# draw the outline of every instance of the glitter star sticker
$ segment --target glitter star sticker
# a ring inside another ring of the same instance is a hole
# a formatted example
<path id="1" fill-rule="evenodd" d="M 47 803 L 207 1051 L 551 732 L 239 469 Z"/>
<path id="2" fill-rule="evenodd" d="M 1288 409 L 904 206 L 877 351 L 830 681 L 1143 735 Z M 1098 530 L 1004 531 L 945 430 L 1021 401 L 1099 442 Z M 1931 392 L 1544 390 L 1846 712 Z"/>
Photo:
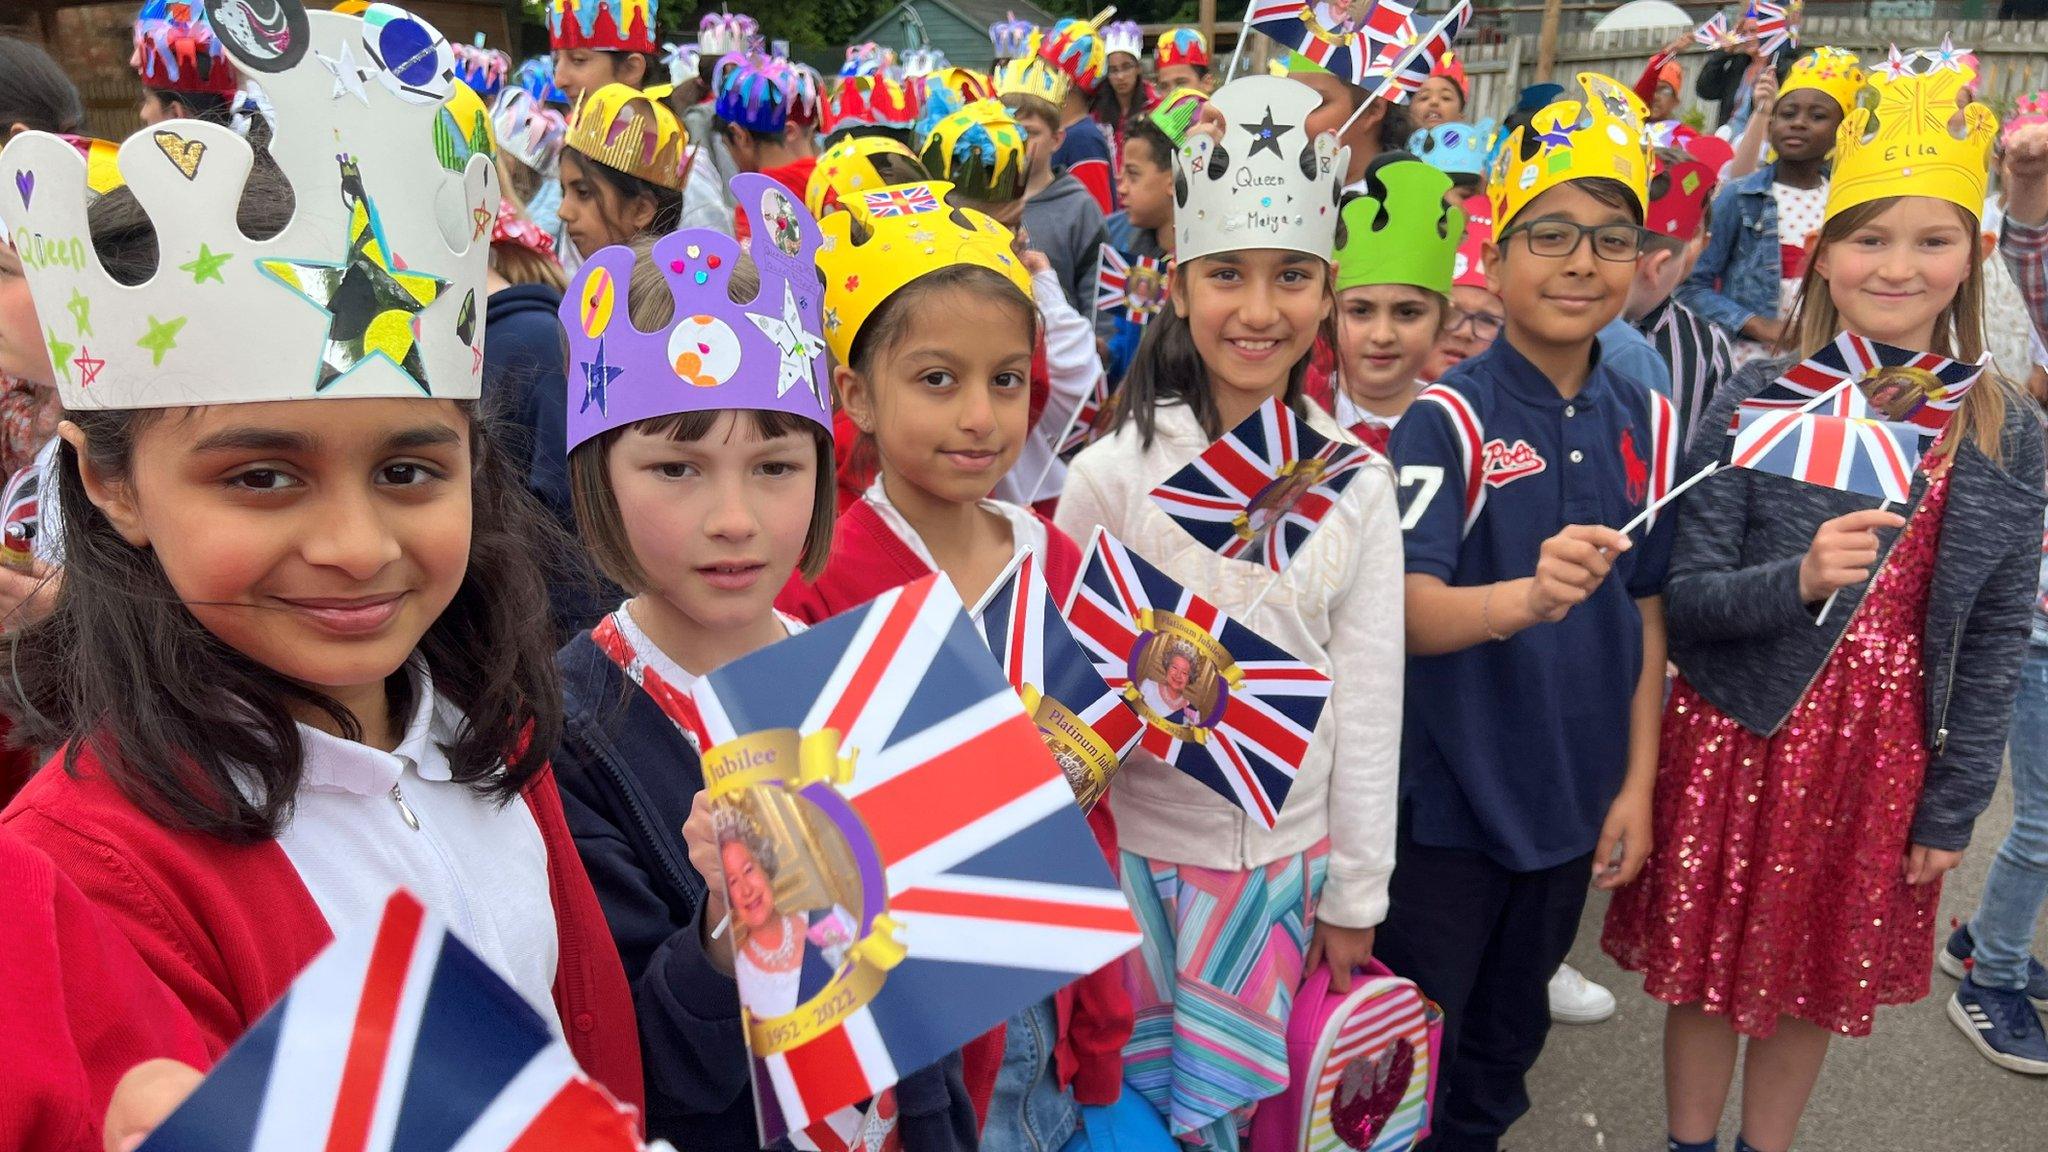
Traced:
<path id="1" fill-rule="evenodd" d="M 351 46 L 345 40 L 337 59 L 316 50 L 314 54 L 319 63 L 333 75 L 335 81 L 330 98 L 338 100 L 345 95 L 352 95 L 365 106 L 369 106 L 369 98 L 364 83 L 364 72 L 353 62 Z"/>
<path id="2" fill-rule="evenodd" d="M 782 352 L 777 387 L 778 398 L 799 382 L 811 381 L 813 395 L 822 399 L 816 387 L 813 361 L 825 351 L 825 342 L 805 329 L 802 316 L 790 285 L 785 281 L 782 314 L 778 318 L 749 311 L 748 318 Z"/>
<path id="3" fill-rule="evenodd" d="M 345 261 L 269 259 L 257 261 L 260 271 L 329 315 L 330 325 L 315 384 L 317 394 L 370 361 L 382 359 L 407 375 L 423 394 L 432 394 L 412 319 L 437 300 L 448 282 L 442 278 L 405 269 L 386 242 L 375 206 L 367 195 L 353 157 L 341 158 L 341 195 L 349 216 L 349 248 Z"/>
<path id="4" fill-rule="evenodd" d="M 232 253 L 214 253 L 206 243 L 202 242 L 199 254 L 191 261 L 178 266 L 180 270 L 192 275 L 195 286 L 209 279 L 225 283 L 219 269 L 234 257 Z"/>
<path id="5" fill-rule="evenodd" d="M 1292 126 L 1283 124 L 1276 125 L 1273 119 L 1273 113 L 1270 106 L 1266 109 L 1263 120 L 1255 126 L 1249 126 L 1254 138 L 1247 157 L 1256 156 L 1262 149 L 1269 150 L 1278 158 L 1284 158 L 1279 148 L 1279 139 L 1286 132 L 1292 130 Z"/>
<path id="6" fill-rule="evenodd" d="M 149 331 L 135 344 L 152 353 L 152 366 L 161 366 L 164 356 L 176 347 L 176 338 L 186 322 L 186 317 L 178 317 L 168 321 L 160 321 L 152 315 L 147 317 Z"/>
<path id="7" fill-rule="evenodd" d="M 605 353 L 604 340 L 600 337 L 594 358 L 582 364 L 585 389 L 579 413 L 586 412 L 594 402 L 602 415 L 608 413 L 607 387 L 622 373 L 624 369 L 608 364 Z"/>

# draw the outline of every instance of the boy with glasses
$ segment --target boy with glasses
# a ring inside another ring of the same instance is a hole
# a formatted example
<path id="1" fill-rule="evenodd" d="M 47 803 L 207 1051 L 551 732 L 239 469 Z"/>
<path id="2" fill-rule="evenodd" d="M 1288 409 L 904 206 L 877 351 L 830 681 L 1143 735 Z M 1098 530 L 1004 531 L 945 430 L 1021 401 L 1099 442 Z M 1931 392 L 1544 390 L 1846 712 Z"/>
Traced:
<path id="1" fill-rule="evenodd" d="M 1678 447 L 1669 399 L 1617 373 L 1600 350 L 1599 332 L 1621 314 L 1641 251 L 1649 165 L 1640 100 L 1614 79 L 1582 73 L 1583 95 L 1544 107 L 1507 139 L 1491 179 L 1496 235 L 1483 254 L 1488 282 L 1506 309 L 1501 338 L 1421 394 L 1390 438 L 1403 504 L 1408 661 L 1396 866 L 1374 953 L 1445 1009 L 1445 1032 L 1430 1142 L 1434 1152 L 1496 1152 L 1500 1138 L 1528 1106 L 1524 1083 L 1551 1026 L 1547 988 L 1574 939 L 1589 882 L 1608 890 L 1631 880 L 1647 854 L 1665 659 L 1660 588 L 1670 553 L 1670 509 L 1628 536 L 1617 530 L 1671 485 Z"/>

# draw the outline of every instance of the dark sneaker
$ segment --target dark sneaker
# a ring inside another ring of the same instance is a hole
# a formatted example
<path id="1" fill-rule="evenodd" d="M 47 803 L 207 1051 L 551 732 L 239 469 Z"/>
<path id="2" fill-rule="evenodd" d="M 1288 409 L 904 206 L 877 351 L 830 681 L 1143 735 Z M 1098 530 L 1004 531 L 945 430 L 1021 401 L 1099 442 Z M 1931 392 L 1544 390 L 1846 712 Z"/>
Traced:
<path id="1" fill-rule="evenodd" d="M 2048 1076 L 2048 1032 L 2023 993 L 1981 988 L 1966 976 L 1948 1003 L 1948 1016 L 1987 1059 L 2002 1067 L 2022 1074 Z"/>
<path id="2" fill-rule="evenodd" d="M 1944 945 L 1937 953 L 1937 963 L 1941 971 L 1957 979 L 1963 979 L 1970 969 L 1974 946 L 1968 923 L 1959 923 Z M 2048 968 L 2039 960 L 2030 956 L 2028 964 L 2028 978 L 2024 991 L 2036 1009 L 2048 1012 Z"/>

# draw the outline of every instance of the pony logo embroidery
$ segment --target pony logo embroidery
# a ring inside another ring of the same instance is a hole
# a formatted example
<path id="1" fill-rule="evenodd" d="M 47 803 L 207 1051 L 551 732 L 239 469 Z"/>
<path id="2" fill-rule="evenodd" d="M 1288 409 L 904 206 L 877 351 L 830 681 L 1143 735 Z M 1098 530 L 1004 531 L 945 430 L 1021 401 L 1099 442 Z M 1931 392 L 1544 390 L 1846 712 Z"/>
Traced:
<path id="1" fill-rule="evenodd" d="M 1643 503 L 1649 482 L 1649 466 L 1637 451 L 1631 429 L 1623 428 L 1617 448 L 1625 471 L 1627 500 L 1632 505 Z"/>
<path id="2" fill-rule="evenodd" d="M 1498 438 L 1484 443 L 1482 455 L 1482 474 L 1486 485 L 1499 489 L 1517 480 L 1544 472 L 1547 462 L 1524 440 L 1518 439 L 1511 447 Z"/>

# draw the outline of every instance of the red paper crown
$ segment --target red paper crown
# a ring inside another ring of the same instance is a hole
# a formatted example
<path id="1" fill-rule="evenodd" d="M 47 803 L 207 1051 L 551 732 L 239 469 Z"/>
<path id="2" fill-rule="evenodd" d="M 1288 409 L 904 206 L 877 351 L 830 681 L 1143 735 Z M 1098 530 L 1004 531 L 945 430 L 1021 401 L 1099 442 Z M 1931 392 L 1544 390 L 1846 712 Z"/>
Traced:
<path id="1" fill-rule="evenodd" d="M 1156 66 L 1161 69 L 1176 66 L 1187 66 L 1206 69 L 1210 64 L 1210 57 L 1207 45 L 1200 33 L 1193 28 L 1177 27 L 1162 32 L 1156 41 Z"/>
<path id="2" fill-rule="evenodd" d="M 825 106 L 820 128 L 828 135 L 843 128 L 870 127 L 909 130 L 916 122 L 917 104 L 910 90 L 900 82 L 880 75 L 847 78 L 840 83 Z"/>
<path id="3" fill-rule="evenodd" d="M 1698 234 L 1715 186 L 1715 171 L 1699 159 L 1688 155 L 1684 160 L 1670 161 L 1659 158 L 1654 161 L 1649 189 L 1650 201 L 1646 214 L 1646 225 L 1652 232 L 1682 241 L 1688 241 Z"/>
<path id="4" fill-rule="evenodd" d="M 1454 262 L 1453 286 L 1488 288 L 1483 257 L 1483 245 L 1493 238 L 1493 208 L 1490 199 L 1483 193 L 1468 198 L 1462 205 L 1466 220 L 1466 230 Z"/>
<path id="5" fill-rule="evenodd" d="M 1446 51 L 1432 67 L 1430 73 L 1432 77 L 1441 76 L 1450 80 L 1458 89 L 1461 95 L 1469 96 L 1469 88 L 1466 72 L 1461 60 L 1451 51 Z"/>

